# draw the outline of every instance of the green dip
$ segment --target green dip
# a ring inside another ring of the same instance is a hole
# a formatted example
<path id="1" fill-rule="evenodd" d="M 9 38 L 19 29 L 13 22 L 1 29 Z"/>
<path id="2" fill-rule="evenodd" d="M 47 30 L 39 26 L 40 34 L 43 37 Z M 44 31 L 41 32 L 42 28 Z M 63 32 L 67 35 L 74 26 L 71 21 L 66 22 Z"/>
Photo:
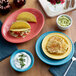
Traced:
<path id="1" fill-rule="evenodd" d="M 60 26 L 64 26 L 65 27 L 70 25 L 71 24 L 71 20 L 69 18 L 65 16 L 61 16 L 60 18 L 59 16 L 58 23 Z"/>

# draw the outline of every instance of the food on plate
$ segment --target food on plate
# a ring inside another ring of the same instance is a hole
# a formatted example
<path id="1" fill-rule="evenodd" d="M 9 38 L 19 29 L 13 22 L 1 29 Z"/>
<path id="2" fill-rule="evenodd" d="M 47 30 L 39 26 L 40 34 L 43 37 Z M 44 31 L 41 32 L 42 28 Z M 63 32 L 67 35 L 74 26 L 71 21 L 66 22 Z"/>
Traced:
<path id="1" fill-rule="evenodd" d="M 16 68 L 20 69 L 24 69 L 29 67 L 31 63 L 31 58 L 28 54 L 24 52 L 19 52 L 21 53 L 17 53 L 14 58 L 14 63 L 16 67 Z"/>
<path id="2" fill-rule="evenodd" d="M 26 0 L 13 0 L 13 2 L 15 5 L 15 6 L 19 7 L 23 6 L 26 2 Z"/>
<path id="3" fill-rule="evenodd" d="M 37 22 L 35 15 L 29 12 L 24 12 L 20 13 L 17 17 L 17 20 L 23 20 L 29 22 Z"/>
<path id="4" fill-rule="evenodd" d="M 30 33 L 31 26 L 30 25 L 28 22 L 37 22 L 36 19 L 36 17 L 31 13 L 27 12 L 24 12 L 20 13 L 17 17 L 17 21 L 12 24 L 10 28 L 10 34 L 15 37 L 24 37 L 22 38 L 26 37 L 26 35 Z"/>
<path id="5" fill-rule="evenodd" d="M 58 24 L 61 26 L 67 27 L 68 26 L 71 24 L 71 20 L 66 16 L 62 16 L 58 18 Z"/>
<path id="6" fill-rule="evenodd" d="M 47 43 L 46 48 L 49 53 L 54 54 L 62 54 L 66 52 L 68 48 L 68 44 L 66 43 L 62 37 L 57 36 L 53 36 L 51 37 L 50 37 Z"/>
<path id="7" fill-rule="evenodd" d="M 69 55 L 72 49 L 71 41 L 64 35 L 60 33 L 52 33 L 48 35 L 43 39 L 42 44 L 42 49 L 43 51 L 48 57 L 56 59 L 64 58 Z M 59 58 L 57 57 L 62 56 Z"/>
<path id="8" fill-rule="evenodd" d="M 11 5 L 10 5 L 8 0 L 0 0 L 0 13 L 3 14 L 3 15 L 8 13 L 11 9 Z"/>
<path id="9" fill-rule="evenodd" d="M 27 22 L 23 21 L 17 21 L 15 22 L 11 25 L 11 26 L 9 30 L 10 34 L 15 37 L 24 37 L 22 38 L 26 37 L 26 35 L 30 33 L 31 29 L 30 23 L 29 25 Z"/>
<path id="10" fill-rule="evenodd" d="M 47 9 L 51 12 L 57 13 L 58 12 L 63 10 L 65 6 L 65 0 L 47 0 L 48 6 L 49 9 Z"/>

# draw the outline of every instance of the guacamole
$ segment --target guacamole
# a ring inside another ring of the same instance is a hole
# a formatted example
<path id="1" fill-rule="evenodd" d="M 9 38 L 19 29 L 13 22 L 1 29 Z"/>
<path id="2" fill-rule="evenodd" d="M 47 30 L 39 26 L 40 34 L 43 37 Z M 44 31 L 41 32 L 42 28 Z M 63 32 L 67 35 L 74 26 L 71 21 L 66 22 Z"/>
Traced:
<path id="1" fill-rule="evenodd" d="M 61 16 L 60 18 L 59 16 L 58 23 L 60 26 L 64 26 L 65 27 L 70 25 L 71 24 L 71 20 L 69 18 L 65 16 Z"/>

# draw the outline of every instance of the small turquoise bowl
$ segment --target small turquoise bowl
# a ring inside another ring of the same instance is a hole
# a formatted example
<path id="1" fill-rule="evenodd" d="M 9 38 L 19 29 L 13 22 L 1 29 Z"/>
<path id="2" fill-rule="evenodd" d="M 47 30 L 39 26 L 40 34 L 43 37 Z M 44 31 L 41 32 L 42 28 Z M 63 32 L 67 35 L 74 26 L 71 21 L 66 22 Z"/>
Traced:
<path id="1" fill-rule="evenodd" d="M 24 72 L 30 69 L 30 67 L 31 69 L 34 63 L 34 58 L 31 52 L 27 51 L 28 50 L 20 49 L 22 50 L 18 50 L 14 52 L 11 56 L 10 60 L 10 64 L 13 69 L 19 72 Z M 19 52 L 24 52 L 28 54 L 31 58 L 31 62 L 30 66 L 26 67 L 28 68 L 23 69 L 19 69 L 15 67 L 14 62 L 14 58 L 17 53 L 21 53 Z"/>

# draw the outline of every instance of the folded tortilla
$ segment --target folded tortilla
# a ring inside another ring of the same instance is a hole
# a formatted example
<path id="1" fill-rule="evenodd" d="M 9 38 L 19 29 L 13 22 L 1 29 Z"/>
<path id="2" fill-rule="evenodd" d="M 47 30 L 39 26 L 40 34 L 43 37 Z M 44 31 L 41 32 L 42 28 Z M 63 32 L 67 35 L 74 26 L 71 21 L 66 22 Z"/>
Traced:
<path id="1" fill-rule="evenodd" d="M 29 22 L 37 22 L 35 15 L 29 12 L 23 12 L 18 15 L 16 20 L 23 20 Z"/>
<path id="2" fill-rule="evenodd" d="M 31 29 L 30 23 L 29 25 L 27 22 L 23 21 L 17 21 L 13 23 L 10 28 L 10 31 L 25 31 L 29 29 Z"/>

